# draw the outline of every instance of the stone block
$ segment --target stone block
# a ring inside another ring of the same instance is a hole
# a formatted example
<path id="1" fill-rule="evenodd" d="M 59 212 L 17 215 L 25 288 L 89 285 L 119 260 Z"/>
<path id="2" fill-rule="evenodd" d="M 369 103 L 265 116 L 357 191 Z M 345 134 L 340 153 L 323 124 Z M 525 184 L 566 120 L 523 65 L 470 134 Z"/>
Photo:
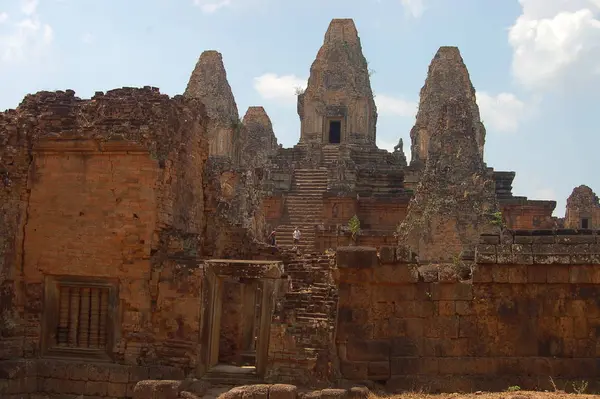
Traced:
<path id="1" fill-rule="evenodd" d="M 471 283 L 466 283 L 458 282 L 456 283 L 435 283 L 431 285 L 432 291 L 431 290 L 433 301 L 440 300 L 447 300 L 445 301 L 454 300 L 471 300 L 473 297 L 473 287 Z"/>
<path id="2" fill-rule="evenodd" d="M 534 254 L 534 264 L 547 264 L 545 265 L 554 264 L 563 264 L 567 265 L 570 264 L 570 255 L 556 255 L 538 254 Z"/>
<path id="3" fill-rule="evenodd" d="M 338 269 L 339 275 L 339 281 L 347 283 L 366 283 L 372 281 L 373 277 L 372 278 L 374 269 L 368 268 L 370 269 Z M 392 266 L 387 265 L 391 268 Z"/>
<path id="4" fill-rule="evenodd" d="M 495 245 L 500 243 L 500 239 L 499 235 L 481 234 L 479 242 L 480 244 Z"/>
<path id="5" fill-rule="evenodd" d="M 92 396 L 106 396 L 108 391 L 108 381 L 87 381 L 85 384 L 85 395 Z"/>
<path id="6" fill-rule="evenodd" d="M 366 361 L 370 362 L 385 361 L 389 361 L 390 349 L 389 341 L 385 340 L 353 341 L 352 340 L 347 343 L 346 347 L 347 359 L 350 361 Z"/>
<path id="7" fill-rule="evenodd" d="M 297 387 L 293 385 L 281 384 L 275 384 L 270 386 L 269 393 L 269 399 L 296 399 L 298 394 Z"/>
<path id="8" fill-rule="evenodd" d="M 336 252 L 336 261 L 338 268 L 372 268 L 377 266 L 379 262 L 376 248 L 370 247 L 361 247 L 357 246 L 355 247 L 339 247 Z"/>
<path id="9" fill-rule="evenodd" d="M 377 266 L 373 270 L 373 281 L 377 283 L 396 284 L 413 283 L 419 281 L 419 274 L 415 266 L 407 264 L 386 264 Z"/>
<path id="10" fill-rule="evenodd" d="M 181 385 L 181 381 L 174 381 L 164 380 L 160 381 L 154 380 L 145 380 L 137 383 L 133 391 L 133 399 L 176 399 L 179 395 L 179 389 Z"/>
<path id="11" fill-rule="evenodd" d="M 481 265 L 477 264 L 473 271 L 473 277 L 472 279 L 473 283 L 491 283 L 493 280 L 493 266 L 487 265 Z"/>
<path id="12" fill-rule="evenodd" d="M 438 269 L 437 265 L 423 265 L 418 267 L 418 273 L 424 282 L 429 283 L 437 282 L 438 280 Z"/>
<path id="13" fill-rule="evenodd" d="M 414 357 L 419 355 L 420 351 L 420 337 L 396 337 L 391 340 L 390 349 L 390 356 L 395 357 Z"/>
<path id="14" fill-rule="evenodd" d="M 532 236 L 528 236 L 516 235 L 514 237 L 514 244 L 530 244 L 534 241 L 533 240 Z"/>
<path id="15" fill-rule="evenodd" d="M 119 383 L 109 382 L 107 388 L 107 395 L 110 397 L 121 398 L 126 397 L 127 393 L 127 384 L 125 383 Z"/>
<path id="16" fill-rule="evenodd" d="M 387 380 L 390 376 L 390 364 L 389 360 L 384 362 L 368 362 L 368 378 L 371 380 Z"/>
<path id="17" fill-rule="evenodd" d="M 531 237 L 532 239 L 532 243 L 535 244 L 554 244 L 555 242 L 555 236 L 550 232 L 546 232 L 549 234 L 539 235 L 535 235 Z"/>
<path id="18" fill-rule="evenodd" d="M 573 284 L 590 284 L 595 283 L 596 278 L 594 277 L 599 273 L 595 272 L 595 271 L 593 266 L 573 266 L 569 268 L 565 267 L 565 282 L 569 282 Z"/>
<path id="19" fill-rule="evenodd" d="M 416 260 L 416 255 L 412 252 L 410 248 L 406 246 L 401 245 L 396 248 L 396 260 L 400 263 L 414 263 Z"/>
<path id="20" fill-rule="evenodd" d="M 460 316 L 465 316 L 473 314 L 473 307 L 472 305 L 473 301 L 471 300 L 459 300 L 455 302 L 455 313 Z"/>
<path id="21" fill-rule="evenodd" d="M 477 318 L 473 316 L 459 316 L 459 330 L 458 334 L 459 338 L 474 338 L 478 336 L 477 325 Z"/>
<path id="22" fill-rule="evenodd" d="M 68 363 L 67 366 L 67 374 L 69 380 L 80 381 L 88 381 L 88 369 L 85 364 L 75 363 Z"/>
<path id="23" fill-rule="evenodd" d="M 493 264 L 497 263 L 497 256 L 494 252 L 494 254 L 488 254 L 476 252 L 476 254 L 475 259 L 476 263 L 485 264 Z"/>
<path id="24" fill-rule="evenodd" d="M 435 314 L 441 316 L 454 316 L 456 313 L 455 303 L 457 303 L 453 300 L 441 300 L 439 301 L 435 301 L 435 310 L 436 310 Z"/>
<path id="25" fill-rule="evenodd" d="M 87 365 L 88 380 L 91 381 L 105 381 L 103 382 L 109 381 L 110 369 L 109 365 L 105 364 L 96 364 L 91 363 Z"/>
<path id="26" fill-rule="evenodd" d="M 322 399 L 346 399 L 348 395 L 347 396 L 347 391 L 344 389 L 335 389 L 331 388 L 329 389 L 325 389 L 321 390 L 320 395 Z"/>
<path id="27" fill-rule="evenodd" d="M 125 383 L 125 384 L 129 382 L 130 371 L 128 367 L 119 365 L 114 365 L 109 368 L 109 376 L 108 381 L 114 383 Z"/>
<path id="28" fill-rule="evenodd" d="M 492 272 L 492 276 L 494 284 L 495 283 L 508 283 L 509 281 L 509 268 L 504 265 L 498 265 L 493 267 Z"/>
<path id="29" fill-rule="evenodd" d="M 512 284 L 524 284 L 528 282 L 527 277 L 527 265 L 511 265 L 507 266 L 508 272 L 508 282 Z"/>
<path id="30" fill-rule="evenodd" d="M 4 379 L 6 380 L 22 378 L 27 375 L 26 370 L 26 365 L 24 361 L 18 360 L 7 360 L 5 361 L 0 361 L 0 379 Z"/>
<path id="31" fill-rule="evenodd" d="M 147 367 L 139 366 L 133 366 L 129 368 L 129 381 L 133 383 L 136 383 L 140 381 L 147 380 L 149 376 L 148 373 L 148 369 Z"/>
<path id="32" fill-rule="evenodd" d="M 340 367 L 342 376 L 346 379 L 357 381 L 366 380 L 368 379 L 368 362 L 360 362 L 340 361 Z"/>
<path id="33" fill-rule="evenodd" d="M 242 394 L 242 399 L 267 399 L 269 394 L 269 385 L 265 384 L 257 384 L 255 385 L 249 385 L 244 387 Z"/>
<path id="34" fill-rule="evenodd" d="M 379 249 L 379 258 L 382 264 L 391 264 L 395 262 L 396 260 L 396 248 L 394 247 L 388 246 L 384 246 Z"/>
<path id="35" fill-rule="evenodd" d="M 546 282 L 551 284 L 564 283 L 569 283 L 569 266 L 553 265 L 545 266 L 546 270 L 546 274 L 547 278 Z"/>
<path id="36" fill-rule="evenodd" d="M 392 357 L 390 363 L 390 372 L 392 376 L 397 375 L 411 375 L 418 374 L 420 358 L 416 357 Z"/>
<path id="37" fill-rule="evenodd" d="M 344 342 L 350 340 L 368 340 L 373 338 L 374 329 L 373 325 L 369 324 L 357 323 L 338 323 L 337 338 L 338 342 Z"/>
<path id="38" fill-rule="evenodd" d="M 555 242 L 558 244 L 591 244 L 595 243 L 595 235 L 555 235 Z"/>
<path id="39" fill-rule="evenodd" d="M 459 316 L 441 316 L 425 320 L 424 337 L 431 338 L 458 338 L 459 324 Z"/>
<path id="40" fill-rule="evenodd" d="M 527 265 L 527 277 L 529 283 L 547 283 L 547 270 L 546 266 L 538 265 Z"/>

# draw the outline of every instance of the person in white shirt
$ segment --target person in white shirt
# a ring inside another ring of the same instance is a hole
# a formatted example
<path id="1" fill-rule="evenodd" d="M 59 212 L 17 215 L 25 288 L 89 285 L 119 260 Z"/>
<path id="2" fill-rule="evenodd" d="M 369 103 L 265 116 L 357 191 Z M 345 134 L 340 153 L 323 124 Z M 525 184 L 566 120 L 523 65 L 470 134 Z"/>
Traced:
<path id="1" fill-rule="evenodd" d="M 297 226 L 293 232 L 293 236 L 294 248 L 296 248 L 299 243 L 301 237 L 301 233 L 298 227 Z"/>

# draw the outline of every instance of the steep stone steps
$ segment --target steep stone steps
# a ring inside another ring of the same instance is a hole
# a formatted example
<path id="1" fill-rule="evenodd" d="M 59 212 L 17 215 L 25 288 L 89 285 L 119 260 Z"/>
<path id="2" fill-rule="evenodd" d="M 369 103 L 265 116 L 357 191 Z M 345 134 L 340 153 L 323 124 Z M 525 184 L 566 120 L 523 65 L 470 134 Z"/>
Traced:
<path id="1" fill-rule="evenodd" d="M 322 195 L 327 191 L 328 170 L 325 167 L 316 169 L 295 169 L 292 182 L 292 189 L 285 202 L 286 210 L 289 220 L 288 224 L 277 226 L 277 245 L 283 248 L 291 248 L 294 246 L 293 241 L 293 231 L 296 226 L 300 227 L 301 236 L 300 243 L 297 248 L 304 251 L 313 252 L 315 245 L 315 226 L 320 223 L 322 217 L 323 207 Z"/>
<path id="2" fill-rule="evenodd" d="M 277 246 L 284 248 L 291 248 L 294 246 L 293 241 L 293 232 L 296 226 L 299 227 L 301 234 L 300 242 L 297 246 L 299 250 L 310 251 L 314 248 L 315 234 L 314 226 L 305 226 L 301 224 L 296 224 L 294 225 L 281 225 L 277 227 L 277 239 L 276 237 Z"/>
<path id="3" fill-rule="evenodd" d="M 322 150 L 323 152 L 323 162 L 326 166 L 338 160 L 339 158 L 339 146 L 324 146 Z"/>

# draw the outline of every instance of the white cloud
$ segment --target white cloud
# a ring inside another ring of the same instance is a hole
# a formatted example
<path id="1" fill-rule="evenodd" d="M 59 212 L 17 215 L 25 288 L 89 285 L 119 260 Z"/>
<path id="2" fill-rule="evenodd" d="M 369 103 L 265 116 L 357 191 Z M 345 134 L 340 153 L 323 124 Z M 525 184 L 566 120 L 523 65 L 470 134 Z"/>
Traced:
<path id="1" fill-rule="evenodd" d="M 21 0 L 21 9 L 22 13 L 29 16 L 35 14 L 38 6 L 38 0 Z"/>
<path id="2" fill-rule="evenodd" d="M 298 89 L 304 90 L 307 85 L 307 80 L 293 75 L 279 75 L 272 73 L 267 73 L 255 78 L 254 79 L 254 88 L 265 100 L 276 100 L 289 103 L 292 103 L 296 101 L 296 93 Z"/>
<path id="3" fill-rule="evenodd" d="M 485 92 L 476 92 L 477 102 L 480 109 L 481 117 L 487 127 L 499 132 L 512 133 L 518 130 L 519 125 L 525 115 L 526 108 L 526 104 L 513 94 L 509 93 L 501 93 L 497 95 L 491 95 Z"/>
<path id="4" fill-rule="evenodd" d="M 0 12 L 0 24 L 5 22 L 7 21 L 9 16 L 8 15 L 6 12 Z"/>
<path id="5" fill-rule="evenodd" d="M 514 51 L 512 65 L 513 73 L 519 82 L 532 89 L 542 89 L 547 88 L 559 82 L 564 82 L 574 77 L 581 79 L 597 75 L 600 70 L 600 20 L 596 17 L 600 11 L 600 0 L 519 0 L 522 8 L 522 13 L 510 29 L 508 40 Z"/>
<path id="6" fill-rule="evenodd" d="M 3 64 L 10 63 L 18 63 L 38 56 L 53 42 L 53 31 L 50 25 L 41 21 L 39 14 L 37 12 L 38 0 L 21 0 L 21 18 L 13 18 L 15 22 L 5 24 L 4 33 L 0 33 L 0 68 Z M 4 20 L 8 22 L 8 17 Z"/>
<path id="7" fill-rule="evenodd" d="M 217 11 L 222 8 L 231 6 L 231 0 L 194 0 L 194 5 L 198 6 L 203 12 L 207 14 L 211 14 Z"/>
<path id="8" fill-rule="evenodd" d="M 422 16 L 425 10 L 424 1 L 425 0 L 400 0 L 402 5 L 408 13 L 414 17 L 414 18 L 418 18 Z"/>
<path id="9" fill-rule="evenodd" d="M 378 113 L 405 117 L 414 117 L 417 112 L 417 103 L 398 98 L 393 97 L 385 95 L 377 94 L 375 100 L 377 107 Z"/>
<path id="10" fill-rule="evenodd" d="M 81 41 L 85 44 L 91 44 L 94 42 L 95 38 L 91 33 L 87 32 L 88 33 L 83 34 L 81 38 Z"/>

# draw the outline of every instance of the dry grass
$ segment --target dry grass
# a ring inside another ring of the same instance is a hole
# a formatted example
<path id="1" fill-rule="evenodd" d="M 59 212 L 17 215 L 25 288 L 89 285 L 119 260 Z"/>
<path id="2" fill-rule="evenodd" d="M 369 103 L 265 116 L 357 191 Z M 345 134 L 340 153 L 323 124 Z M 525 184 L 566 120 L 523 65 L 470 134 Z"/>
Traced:
<path id="1" fill-rule="evenodd" d="M 379 395 L 371 394 L 369 399 L 557 399 L 562 398 L 583 399 L 587 398 L 592 399 L 600 399 L 600 395 L 580 394 L 575 394 L 560 392 L 548 392 L 526 391 L 517 391 L 513 392 L 481 392 L 466 394 L 458 393 L 436 394 L 431 394 L 416 392 L 409 392 L 397 395 Z"/>

